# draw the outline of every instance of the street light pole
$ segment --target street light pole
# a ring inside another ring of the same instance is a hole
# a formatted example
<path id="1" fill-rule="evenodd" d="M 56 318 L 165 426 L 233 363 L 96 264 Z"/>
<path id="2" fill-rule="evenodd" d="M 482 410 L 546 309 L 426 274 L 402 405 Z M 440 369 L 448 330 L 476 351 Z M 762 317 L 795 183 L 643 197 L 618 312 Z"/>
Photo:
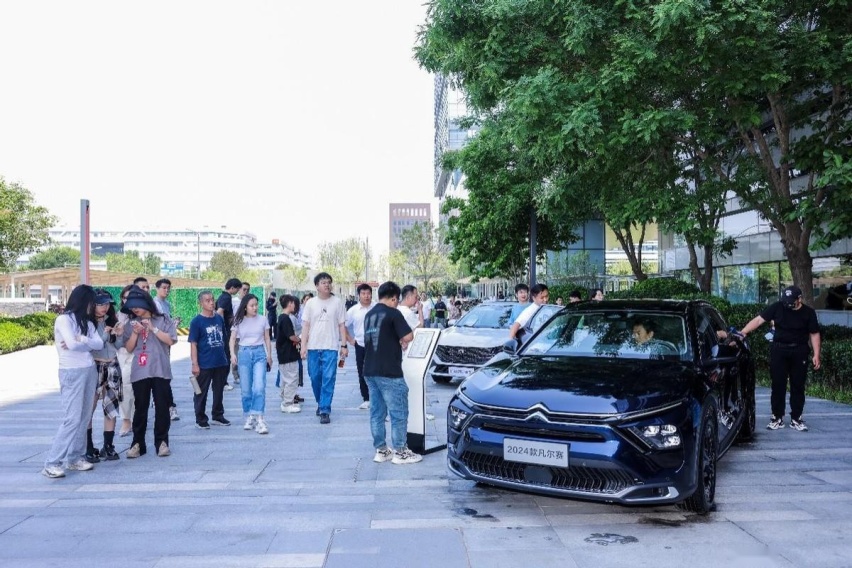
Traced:
<path id="1" fill-rule="evenodd" d="M 201 269 L 200 260 L 200 236 L 201 236 L 199 231 L 192 229 L 188 228 L 184 229 L 195 234 L 197 238 L 197 268 L 196 279 L 200 279 L 200 267 Z"/>

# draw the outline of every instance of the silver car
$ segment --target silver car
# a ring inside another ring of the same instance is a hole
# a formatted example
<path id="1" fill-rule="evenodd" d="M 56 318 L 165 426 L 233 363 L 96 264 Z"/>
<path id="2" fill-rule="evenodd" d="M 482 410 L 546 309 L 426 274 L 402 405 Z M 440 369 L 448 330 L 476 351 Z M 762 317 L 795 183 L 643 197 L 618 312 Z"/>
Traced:
<path id="1" fill-rule="evenodd" d="M 516 302 L 497 301 L 483 303 L 475 307 L 451 326 L 442 331 L 431 363 L 427 373 L 437 383 L 446 384 L 455 379 L 464 379 L 502 351 L 504 345 L 508 338 L 510 316 Z M 529 330 L 534 331 L 562 308 L 552 305 L 545 305 L 530 320 Z"/>

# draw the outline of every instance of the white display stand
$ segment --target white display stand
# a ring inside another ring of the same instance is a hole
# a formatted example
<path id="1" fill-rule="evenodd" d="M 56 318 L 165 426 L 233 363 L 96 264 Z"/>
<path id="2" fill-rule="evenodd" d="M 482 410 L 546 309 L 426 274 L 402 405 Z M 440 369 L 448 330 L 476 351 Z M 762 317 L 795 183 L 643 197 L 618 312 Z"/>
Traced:
<path id="1" fill-rule="evenodd" d="M 437 345 L 441 330 L 433 328 L 417 328 L 414 332 L 414 337 L 403 356 L 402 367 L 404 377 L 408 387 L 409 414 L 407 432 L 407 445 L 412 451 L 422 454 L 426 454 L 446 449 L 446 444 L 431 448 L 425 448 L 426 418 L 425 376 Z"/>

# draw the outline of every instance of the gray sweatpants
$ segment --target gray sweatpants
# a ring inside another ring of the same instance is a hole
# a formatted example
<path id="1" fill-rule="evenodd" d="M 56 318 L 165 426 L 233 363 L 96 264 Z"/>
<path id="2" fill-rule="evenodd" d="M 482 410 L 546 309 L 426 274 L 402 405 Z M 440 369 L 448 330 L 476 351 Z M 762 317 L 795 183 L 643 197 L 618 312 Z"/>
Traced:
<path id="1" fill-rule="evenodd" d="M 294 361 L 289 363 L 279 364 L 279 368 L 281 375 L 281 387 L 280 396 L 285 404 L 292 404 L 298 388 L 298 361 Z"/>
<path id="2" fill-rule="evenodd" d="M 47 455 L 45 466 L 62 466 L 84 459 L 86 448 L 86 432 L 91 415 L 95 399 L 95 393 L 98 381 L 95 364 L 89 367 L 69 369 L 59 369 L 59 378 L 63 420 L 55 436 L 52 446 Z"/>

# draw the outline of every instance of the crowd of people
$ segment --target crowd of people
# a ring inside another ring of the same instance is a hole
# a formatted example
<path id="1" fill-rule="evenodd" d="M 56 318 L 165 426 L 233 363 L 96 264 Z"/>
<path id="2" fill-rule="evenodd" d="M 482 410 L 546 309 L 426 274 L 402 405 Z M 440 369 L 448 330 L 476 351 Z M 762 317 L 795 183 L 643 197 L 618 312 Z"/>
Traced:
<path id="1" fill-rule="evenodd" d="M 407 448 L 408 390 L 402 371 L 402 357 L 416 327 L 428 325 L 444 326 L 454 311 L 439 297 L 424 308 L 424 299 L 414 287 L 387 282 L 378 287 L 379 302 L 373 304 L 370 285 L 358 287 L 358 302 L 348 308 L 332 291 L 332 277 L 323 271 L 313 279 L 317 292 L 297 297 L 271 293 L 266 301 L 266 317 L 259 314 L 260 299 L 250 292 L 249 283 L 229 278 L 217 299 L 209 289 L 198 293 L 198 313 L 188 325 L 195 421 L 197 429 L 231 425 L 224 412 L 224 392 L 235 388 L 228 384 L 229 373 L 240 387 L 244 429 L 264 436 L 270 430 L 265 418 L 267 374 L 272 371 L 274 342 L 278 365 L 277 376 L 282 413 L 299 413 L 305 400 L 296 392 L 303 383 L 303 368 L 307 366 L 320 424 L 330 424 L 337 371 L 348 354 L 349 344 L 355 347 L 360 390 L 364 403 L 358 408 L 369 411 L 376 462 L 418 463 L 423 457 Z M 114 445 L 118 418 L 123 422 L 118 437 L 133 435 L 125 456 L 131 460 L 147 454 L 148 414 L 153 402 L 153 451 L 160 457 L 171 456 L 169 433 L 171 422 L 180 419 L 172 390 L 171 346 L 177 342 L 178 317 L 173 317 L 168 297 L 172 284 L 167 278 L 157 281 L 153 298 L 148 281 L 141 277 L 123 288 L 117 302 L 107 290 L 79 284 L 70 294 L 64 313 L 57 318 L 54 328 L 63 418 L 41 472 L 49 478 L 65 477 L 66 470 L 89 471 L 102 460 L 111 461 L 120 457 Z M 100 400 L 104 415 L 103 444 L 97 449 L 93 439 L 92 418 Z M 391 422 L 391 445 L 386 444 L 385 419 Z M 212 404 L 209 419 L 206 400 L 212 391 Z"/>

